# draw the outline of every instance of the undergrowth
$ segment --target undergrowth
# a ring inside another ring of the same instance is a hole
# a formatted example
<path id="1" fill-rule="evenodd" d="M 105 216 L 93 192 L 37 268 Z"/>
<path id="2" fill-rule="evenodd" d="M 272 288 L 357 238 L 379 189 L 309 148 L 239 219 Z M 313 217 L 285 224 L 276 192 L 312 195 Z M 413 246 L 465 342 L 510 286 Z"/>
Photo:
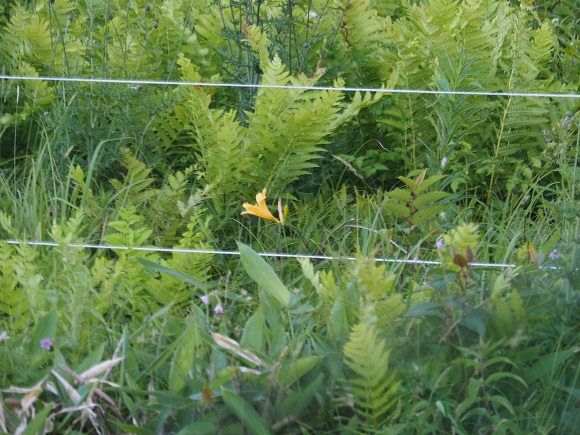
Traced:
<path id="1" fill-rule="evenodd" d="M 247 88 L 2 79 L 0 98 L 0 431 L 7 433 L 430 433 L 572 433 L 580 424 L 580 273 L 580 213 L 578 206 L 580 135 L 577 100 L 532 97 L 311 91 L 299 86 L 359 86 L 468 91 L 574 93 L 578 88 L 578 17 L 571 0 L 555 4 L 433 0 L 421 2 L 315 1 L 281 2 L 105 2 L 41 1 L 12 1 L 0 6 L 0 65 L 8 75 L 151 79 L 178 82 L 242 82 Z M 294 89 L 251 87 L 256 84 L 293 85 Z"/>

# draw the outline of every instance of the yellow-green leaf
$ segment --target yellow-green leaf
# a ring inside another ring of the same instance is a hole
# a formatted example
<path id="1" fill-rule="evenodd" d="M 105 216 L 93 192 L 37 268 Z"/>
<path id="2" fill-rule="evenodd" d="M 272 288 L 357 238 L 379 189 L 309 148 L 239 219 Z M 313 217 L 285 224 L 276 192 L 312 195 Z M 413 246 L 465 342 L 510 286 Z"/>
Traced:
<path id="1" fill-rule="evenodd" d="M 265 292 L 279 302 L 283 306 L 287 306 L 290 301 L 290 293 L 271 267 L 267 264 L 265 260 L 261 257 L 252 249 L 249 246 L 237 241 L 243 266 L 247 273 L 256 283 L 262 287 Z"/>

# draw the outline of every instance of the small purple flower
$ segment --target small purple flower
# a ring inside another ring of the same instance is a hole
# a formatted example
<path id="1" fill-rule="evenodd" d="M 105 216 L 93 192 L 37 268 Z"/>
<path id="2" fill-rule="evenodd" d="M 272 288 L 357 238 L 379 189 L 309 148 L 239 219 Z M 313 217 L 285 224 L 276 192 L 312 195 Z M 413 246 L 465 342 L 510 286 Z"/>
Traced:
<path id="1" fill-rule="evenodd" d="M 45 338 L 40 340 L 40 346 L 45 349 L 49 351 L 51 350 L 53 344 L 51 339 L 49 338 Z"/>
<path id="2" fill-rule="evenodd" d="M 443 249 L 445 247 L 445 243 L 443 238 L 440 238 L 436 241 L 435 246 L 439 249 Z"/>
<path id="3" fill-rule="evenodd" d="M 214 309 L 214 313 L 217 315 L 223 314 L 224 312 L 223 308 L 220 303 Z"/>
<path id="4" fill-rule="evenodd" d="M 210 300 L 210 296 L 208 295 L 203 295 L 205 296 L 200 296 L 201 301 L 206 305 L 209 305 Z"/>
<path id="5" fill-rule="evenodd" d="M 549 258 L 553 260 L 556 260 L 560 258 L 560 253 L 555 249 L 549 254 Z"/>

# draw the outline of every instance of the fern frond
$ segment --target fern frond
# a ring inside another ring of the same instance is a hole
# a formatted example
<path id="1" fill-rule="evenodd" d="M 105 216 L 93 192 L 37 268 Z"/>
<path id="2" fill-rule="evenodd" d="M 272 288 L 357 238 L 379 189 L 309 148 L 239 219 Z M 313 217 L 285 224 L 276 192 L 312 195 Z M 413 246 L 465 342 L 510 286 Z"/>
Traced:
<path id="1" fill-rule="evenodd" d="M 266 146 L 263 151 L 264 162 L 261 166 L 258 176 L 264 179 L 264 185 L 276 190 L 308 173 L 310 169 L 316 167 L 311 161 L 319 157 L 322 150 L 318 145 L 325 144 L 324 140 L 332 130 L 328 121 L 337 115 L 339 108 L 337 107 L 340 96 L 336 93 L 325 92 L 318 95 L 308 103 L 302 104 L 300 108 L 293 113 L 287 112 L 280 118 L 270 118 L 270 124 L 274 129 L 273 146 Z"/>
<path id="2" fill-rule="evenodd" d="M 83 342 L 91 333 L 90 325 L 94 325 L 98 317 L 93 309 L 93 303 L 98 297 L 92 284 L 91 272 L 88 266 L 88 251 L 81 248 L 68 246 L 79 241 L 79 235 L 82 231 L 85 224 L 85 215 L 79 211 L 62 225 L 53 224 L 51 231 L 52 239 L 61 245 L 54 248 L 49 252 L 49 261 L 60 264 L 58 273 L 54 273 L 47 277 L 45 285 L 57 292 L 59 310 L 65 307 L 72 314 L 60 320 L 79 342 Z"/>
<path id="3" fill-rule="evenodd" d="M 244 132 L 235 111 L 226 112 L 210 108 L 213 91 L 207 88 L 185 87 L 175 92 L 171 98 L 178 100 L 172 105 L 171 110 L 158 119 L 154 126 L 169 153 L 175 142 L 179 142 L 179 147 L 196 156 L 196 165 L 207 186 L 212 186 L 214 198 L 224 198 L 233 192 L 240 192 L 240 186 L 244 184 L 243 178 L 251 162 L 244 148 Z M 181 55 L 177 61 L 180 68 L 180 76 L 183 81 L 200 81 L 201 79 L 196 67 L 190 60 Z M 210 80 L 219 81 L 217 75 Z M 220 209 L 220 204 L 216 201 L 215 205 Z"/>
<path id="4" fill-rule="evenodd" d="M 107 318 L 127 318 L 137 323 L 142 322 L 145 317 L 161 308 L 161 304 L 155 294 L 159 287 L 159 282 L 136 261 L 135 257 L 145 258 L 156 262 L 160 261 L 157 254 L 135 251 L 131 249 L 113 249 L 119 258 L 115 261 L 104 259 L 97 259 L 94 264 L 91 273 L 93 284 L 100 287 L 96 304 L 97 312 Z M 143 217 L 137 214 L 135 206 L 127 206 L 119 210 L 119 219 L 107 225 L 112 231 L 104 238 L 110 245 L 133 247 L 141 246 L 148 240 L 153 232 L 145 225 Z"/>
<path id="5" fill-rule="evenodd" d="M 15 274 L 14 257 L 13 247 L 4 243 L 0 243 L 0 261 L 4 265 L 0 271 L 0 320 L 3 329 L 18 331 L 24 328 L 29 320 L 27 314 L 30 308 L 28 300 L 24 296 L 22 289 L 19 284 Z"/>
<path id="6" fill-rule="evenodd" d="M 134 206 L 128 206 L 119 210 L 120 220 L 109 223 L 109 227 L 113 228 L 115 232 L 110 234 L 105 237 L 108 243 L 118 246 L 128 246 L 129 248 L 142 245 L 152 234 L 152 230 L 141 227 L 141 225 L 143 218 L 137 214 Z M 119 252 L 126 256 L 126 251 L 122 250 Z"/>
<path id="7" fill-rule="evenodd" d="M 450 33 L 459 26 L 461 16 L 457 14 L 457 7 L 455 2 L 447 0 L 435 0 L 427 3 L 410 6 L 408 10 L 408 15 L 409 19 L 412 24 L 420 43 L 417 47 L 418 51 L 427 54 L 430 50 L 431 52 L 456 53 L 458 50 L 458 45 L 454 39 L 449 37 Z"/>
<path id="8" fill-rule="evenodd" d="M 123 194 L 119 195 L 118 202 L 120 205 L 127 204 L 141 204 L 151 198 L 154 192 L 147 188 L 153 183 L 154 179 L 150 177 L 151 169 L 147 168 L 145 164 L 132 156 L 127 148 L 120 149 L 124 154 L 120 163 L 127 171 L 122 182 L 116 179 L 110 180 L 111 184 L 116 191 Z"/>
<path id="9" fill-rule="evenodd" d="M 43 59 L 51 59 L 52 47 L 48 20 L 41 18 L 41 14 L 29 12 L 21 5 L 15 5 L 11 12 L 12 16 L 10 21 L 3 31 L 3 42 L 6 52 L 11 54 L 16 58 L 31 60 L 35 57 Z"/>
<path id="10" fill-rule="evenodd" d="M 526 324 L 526 312 L 524 306 L 524 301 L 521 296 L 516 290 L 512 290 L 507 297 L 496 296 L 490 299 L 491 305 L 490 310 L 493 315 L 488 321 L 488 328 L 492 331 L 497 339 L 506 338 L 510 338 L 520 330 L 524 328 Z"/>
<path id="11" fill-rule="evenodd" d="M 451 246 L 460 253 L 464 253 L 468 247 L 473 253 L 477 252 L 480 238 L 478 232 L 478 226 L 471 223 L 462 223 L 450 231 L 449 234 L 444 236 L 445 244 Z"/>
<path id="12" fill-rule="evenodd" d="M 369 426 L 378 429 L 385 424 L 389 417 L 388 413 L 399 398 L 397 392 L 401 382 L 396 380 L 395 371 L 389 371 L 388 363 L 390 352 L 386 347 L 385 341 L 377 339 L 377 334 L 373 327 L 364 323 L 360 323 L 353 328 L 348 341 L 344 347 L 344 363 L 354 372 L 347 380 L 347 387 L 354 396 L 355 400 L 355 408 L 366 421 Z"/>
<path id="13" fill-rule="evenodd" d="M 344 106 L 343 104 L 343 109 L 335 118 L 330 120 L 330 127 L 332 130 L 337 129 L 342 125 L 357 115 L 361 109 L 362 109 L 378 102 L 381 98 L 381 94 L 377 93 L 373 96 L 369 91 L 363 94 L 359 92 L 355 92 L 351 102 Z M 339 81 L 334 86 L 340 86 Z"/>
<path id="14" fill-rule="evenodd" d="M 192 255 L 180 253 L 173 253 L 172 258 L 167 261 L 167 265 L 170 269 L 178 271 L 195 277 L 203 283 L 208 279 L 208 271 L 213 258 L 213 254 L 206 254 Z M 162 306 L 173 302 L 178 309 L 187 305 L 191 302 L 192 292 L 190 287 L 181 280 L 169 276 L 163 275 L 161 280 L 161 284 L 153 294 Z M 205 209 L 196 209 L 192 215 L 187 226 L 187 230 L 183 235 L 177 247 L 184 248 L 206 250 L 212 249 L 212 245 L 206 242 L 207 238 L 206 234 L 208 221 L 205 217 Z"/>
<path id="15" fill-rule="evenodd" d="M 207 45 L 207 48 L 213 50 L 218 50 L 223 47 L 226 47 L 228 41 L 223 32 L 223 24 L 221 17 L 220 8 L 214 4 L 206 8 L 204 13 L 201 13 L 195 17 L 195 32 L 203 38 L 201 42 L 203 46 Z M 227 27 L 231 29 L 231 24 Z M 201 11 L 204 9 L 200 8 L 198 9 Z"/>
<path id="16" fill-rule="evenodd" d="M 190 2 L 179 0 L 166 0 L 156 6 L 159 8 L 161 20 L 158 24 L 165 31 L 152 33 L 155 39 L 152 43 L 157 46 L 165 48 L 163 49 L 169 59 L 177 59 L 181 53 L 189 58 L 194 60 L 199 63 L 205 62 L 208 55 L 209 50 L 202 47 L 198 41 L 197 34 L 192 31 L 192 21 L 196 15 L 191 13 L 193 6 Z"/>
<path id="17" fill-rule="evenodd" d="M 34 80 L 35 81 L 25 81 L 22 85 L 30 100 L 31 108 L 46 106 L 54 100 L 54 91 L 48 86 L 47 82 Z M 19 75 L 31 77 L 39 77 L 38 71 L 31 65 L 23 61 L 19 61 L 16 71 Z"/>
<path id="18" fill-rule="evenodd" d="M 38 252 L 32 247 L 26 244 L 14 247 L 3 242 L 0 245 L 0 261 L 2 265 L 0 272 L 0 322 L 6 330 L 18 332 L 25 328 L 28 324 L 46 313 L 46 292 L 41 284 L 44 278 L 39 269 Z"/>
<path id="19" fill-rule="evenodd" d="M 544 22 L 541 26 L 533 31 L 533 38 L 530 47 L 530 51 L 526 54 L 533 60 L 534 64 L 544 66 L 547 62 L 551 61 L 554 49 L 557 44 L 556 36 L 552 31 L 548 23 Z"/>
<path id="20" fill-rule="evenodd" d="M 393 293 L 387 298 L 376 303 L 375 308 L 377 319 L 376 323 L 377 327 L 387 332 L 394 332 L 400 323 L 401 316 L 405 313 L 407 306 L 402 293 Z"/>
<path id="21" fill-rule="evenodd" d="M 363 97 L 358 93 L 350 104 L 342 104 L 343 94 L 337 91 L 311 92 L 300 89 L 269 89 L 261 89 L 257 94 L 254 111 L 248 114 L 248 129 L 246 130 L 250 154 L 256 159 L 251 175 L 254 186 L 266 186 L 269 190 L 277 191 L 311 171 L 316 165 L 313 161 L 319 158 L 328 137 L 334 130 L 357 114 L 361 108 L 377 101 L 368 94 Z M 291 81 L 295 85 L 313 86 L 323 73 L 319 71 L 311 78 L 301 75 L 296 78 L 290 78 L 278 56 L 263 65 L 263 81 L 272 84 L 285 84 Z"/>
<path id="22" fill-rule="evenodd" d="M 357 288 L 361 295 L 365 296 L 374 300 L 379 300 L 390 295 L 394 287 L 396 280 L 396 276 L 386 274 L 386 265 L 377 265 L 373 259 L 360 258 L 355 263 L 353 273 L 357 283 Z"/>
<path id="23" fill-rule="evenodd" d="M 522 149 L 527 149 L 539 145 L 542 134 L 542 126 L 547 124 L 549 120 L 547 116 L 548 112 L 545 101 L 539 99 L 525 98 L 513 99 L 507 107 L 503 120 L 503 133 L 501 137 L 502 142 L 500 146 L 498 155 L 507 155 L 512 154 L 516 151 L 513 147 L 518 146 Z M 513 143 L 519 138 L 524 138 L 525 142 L 521 144 Z"/>
<path id="24" fill-rule="evenodd" d="M 344 15 L 343 35 L 348 45 L 354 50 L 362 54 L 375 51 L 381 45 L 381 25 L 376 11 L 371 5 L 370 0 L 350 0 L 344 4 L 346 8 Z"/>

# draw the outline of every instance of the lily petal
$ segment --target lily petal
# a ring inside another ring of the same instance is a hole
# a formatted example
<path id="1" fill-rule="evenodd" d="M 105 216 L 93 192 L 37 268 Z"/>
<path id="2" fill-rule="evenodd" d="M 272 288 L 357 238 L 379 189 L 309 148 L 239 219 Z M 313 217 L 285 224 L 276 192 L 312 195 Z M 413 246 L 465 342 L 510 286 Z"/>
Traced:
<path id="1" fill-rule="evenodd" d="M 240 214 L 249 214 L 279 223 L 281 223 L 281 221 L 274 217 L 267 207 L 266 203 L 266 199 L 267 189 L 262 189 L 264 190 L 256 195 L 256 206 L 248 203 L 244 203 L 242 207 L 246 210 Z"/>
<path id="2" fill-rule="evenodd" d="M 267 189 L 264 188 L 262 192 L 259 192 L 256 196 L 256 203 L 260 206 L 263 201 L 265 204 L 265 201 L 267 193 Z"/>

